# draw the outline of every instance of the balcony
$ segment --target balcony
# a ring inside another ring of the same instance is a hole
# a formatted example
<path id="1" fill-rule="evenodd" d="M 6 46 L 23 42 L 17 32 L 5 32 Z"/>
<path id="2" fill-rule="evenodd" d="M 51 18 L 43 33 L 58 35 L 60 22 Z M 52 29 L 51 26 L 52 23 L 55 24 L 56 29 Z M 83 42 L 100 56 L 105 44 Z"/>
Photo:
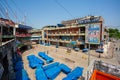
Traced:
<path id="1" fill-rule="evenodd" d="M 42 36 L 42 34 L 32 34 L 32 36 Z"/>
<path id="2" fill-rule="evenodd" d="M 59 39 L 51 39 L 53 38 L 49 39 L 49 41 L 55 42 L 59 42 Z"/>
<path id="3" fill-rule="evenodd" d="M 78 25 L 78 27 L 85 27 L 87 25 Z"/>
<path id="4" fill-rule="evenodd" d="M 85 33 L 79 33 L 79 35 L 81 35 L 85 36 Z"/>
<path id="5" fill-rule="evenodd" d="M 78 44 L 85 44 L 85 41 L 84 40 L 80 41 L 76 40 Z"/>
<path id="6" fill-rule="evenodd" d="M 70 43 L 70 40 L 65 40 L 65 43 Z"/>
<path id="7" fill-rule="evenodd" d="M 60 39 L 59 42 L 65 42 L 65 41 Z"/>
<path id="8" fill-rule="evenodd" d="M 26 34 L 24 33 L 21 34 L 17 33 L 16 32 L 16 37 L 30 37 L 32 35 L 27 33 Z"/>
<path id="9" fill-rule="evenodd" d="M 46 35 L 51 36 L 55 36 L 55 33 L 49 33 Z"/>
<path id="10" fill-rule="evenodd" d="M 2 38 L 14 38 L 16 36 L 12 35 L 2 35 Z"/>

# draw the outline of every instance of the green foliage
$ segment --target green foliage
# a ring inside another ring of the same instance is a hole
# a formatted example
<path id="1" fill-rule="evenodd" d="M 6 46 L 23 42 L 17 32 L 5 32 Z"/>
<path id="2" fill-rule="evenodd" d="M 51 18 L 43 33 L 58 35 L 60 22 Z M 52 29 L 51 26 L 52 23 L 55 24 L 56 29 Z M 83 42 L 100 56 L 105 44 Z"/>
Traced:
<path id="1" fill-rule="evenodd" d="M 17 47 L 20 48 L 25 45 L 21 43 L 22 44 L 18 44 Z"/>
<path id="2" fill-rule="evenodd" d="M 109 37 L 112 38 L 120 39 L 120 31 L 117 29 L 109 28 L 109 32 L 108 30 L 109 34 Z"/>

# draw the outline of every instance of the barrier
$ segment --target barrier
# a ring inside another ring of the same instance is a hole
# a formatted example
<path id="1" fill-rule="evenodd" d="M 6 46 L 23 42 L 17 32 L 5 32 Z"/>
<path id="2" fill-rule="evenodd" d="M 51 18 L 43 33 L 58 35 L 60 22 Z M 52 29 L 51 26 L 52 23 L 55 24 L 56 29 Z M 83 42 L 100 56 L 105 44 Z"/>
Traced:
<path id="1" fill-rule="evenodd" d="M 62 79 L 63 80 L 77 80 L 81 75 L 82 77 L 83 70 L 84 69 L 80 67 L 76 67 L 72 72 L 67 75 L 68 76 Z"/>
<path id="2" fill-rule="evenodd" d="M 59 66 L 64 73 L 67 74 L 71 72 L 71 70 L 68 66 L 64 64 L 60 64 Z"/>

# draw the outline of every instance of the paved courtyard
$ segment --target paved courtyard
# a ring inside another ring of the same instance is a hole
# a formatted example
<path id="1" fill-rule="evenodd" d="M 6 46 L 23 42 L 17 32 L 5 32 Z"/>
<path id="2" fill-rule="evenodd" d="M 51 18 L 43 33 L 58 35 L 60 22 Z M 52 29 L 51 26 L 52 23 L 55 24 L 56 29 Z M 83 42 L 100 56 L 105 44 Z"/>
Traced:
<path id="1" fill-rule="evenodd" d="M 54 62 L 58 62 L 63 63 L 70 67 L 72 69 L 73 69 L 78 66 L 82 67 L 84 68 L 83 75 L 84 76 L 86 72 L 86 70 L 88 67 L 88 57 L 87 53 L 83 53 L 81 50 L 78 52 L 77 52 L 73 50 L 72 49 L 71 53 L 67 53 L 67 49 L 64 47 L 55 48 L 55 46 L 45 46 L 37 44 L 34 49 L 29 49 L 31 50 L 26 51 L 22 54 L 22 58 L 24 63 L 24 67 L 28 74 L 31 80 L 36 80 L 35 75 L 35 69 L 30 68 L 28 63 L 27 56 L 33 54 L 37 56 L 41 59 L 43 59 L 38 56 L 38 52 L 43 51 L 45 51 L 50 56 L 53 58 L 54 58 Z M 116 56 L 113 55 L 112 58 L 108 59 L 103 58 L 99 58 L 95 56 L 90 56 L 90 62 L 94 60 L 101 60 L 108 63 L 116 65 L 119 65 L 118 60 L 117 62 Z M 66 75 L 65 74 L 61 72 L 55 79 L 56 80 L 62 80 L 62 77 L 63 79 Z M 93 50 L 92 51 L 91 49 L 90 54 L 96 54 L 98 56 L 100 55 Z M 110 54 L 112 53 L 108 53 L 106 54 Z"/>

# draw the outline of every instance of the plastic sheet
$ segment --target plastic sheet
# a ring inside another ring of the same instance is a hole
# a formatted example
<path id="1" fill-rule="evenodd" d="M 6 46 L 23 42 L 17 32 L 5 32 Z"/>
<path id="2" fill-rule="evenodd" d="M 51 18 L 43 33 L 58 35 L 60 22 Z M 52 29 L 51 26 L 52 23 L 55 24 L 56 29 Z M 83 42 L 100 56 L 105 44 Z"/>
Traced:
<path id="1" fill-rule="evenodd" d="M 31 56 L 27 56 L 28 62 L 29 60 L 29 65 L 31 68 L 35 68 L 39 65 L 43 65 L 45 63 L 43 61 L 34 55 L 29 55 Z"/>
<path id="2" fill-rule="evenodd" d="M 77 80 L 81 75 L 82 77 L 83 69 L 85 68 L 77 67 L 72 71 L 72 72 L 67 75 L 68 76 L 62 79 L 63 80 Z"/>
<path id="3" fill-rule="evenodd" d="M 24 69 L 23 68 L 23 62 L 22 61 L 18 61 L 18 63 L 17 61 L 14 68 L 16 71 Z"/>
<path id="4" fill-rule="evenodd" d="M 61 70 L 62 69 L 57 66 L 54 67 L 46 70 L 45 69 L 45 73 L 50 80 L 53 79 L 55 79 L 59 74 Z"/>
<path id="5" fill-rule="evenodd" d="M 26 71 L 26 70 L 23 69 L 16 72 L 16 80 L 30 80 Z"/>
<path id="6" fill-rule="evenodd" d="M 88 52 L 89 49 L 85 48 L 81 51 L 84 52 Z"/>
<path id="7" fill-rule="evenodd" d="M 45 59 L 47 64 L 51 62 L 53 62 L 54 59 L 45 54 L 45 52 L 39 52 L 38 55 L 44 59 Z"/>
<path id="8" fill-rule="evenodd" d="M 52 68 L 52 67 L 60 65 L 59 64 L 59 62 L 54 62 L 56 63 L 53 63 L 43 67 L 44 71 L 45 70 Z"/>
<path id="9" fill-rule="evenodd" d="M 63 72 L 67 74 L 71 72 L 71 70 L 68 66 L 64 64 L 60 64 L 59 66 Z"/>
<path id="10" fill-rule="evenodd" d="M 37 66 L 37 68 L 35 72 L 36 78 L 36 80 L 48 80 L 47 77 L 44 72 L 42 68 L 40 67 L 42 66 Z"/>
<path id="11" fill-rule="evenodd" d="M 27 70 L 22 69 L 22 80 L 30 80 L 26 71 Z"/>

